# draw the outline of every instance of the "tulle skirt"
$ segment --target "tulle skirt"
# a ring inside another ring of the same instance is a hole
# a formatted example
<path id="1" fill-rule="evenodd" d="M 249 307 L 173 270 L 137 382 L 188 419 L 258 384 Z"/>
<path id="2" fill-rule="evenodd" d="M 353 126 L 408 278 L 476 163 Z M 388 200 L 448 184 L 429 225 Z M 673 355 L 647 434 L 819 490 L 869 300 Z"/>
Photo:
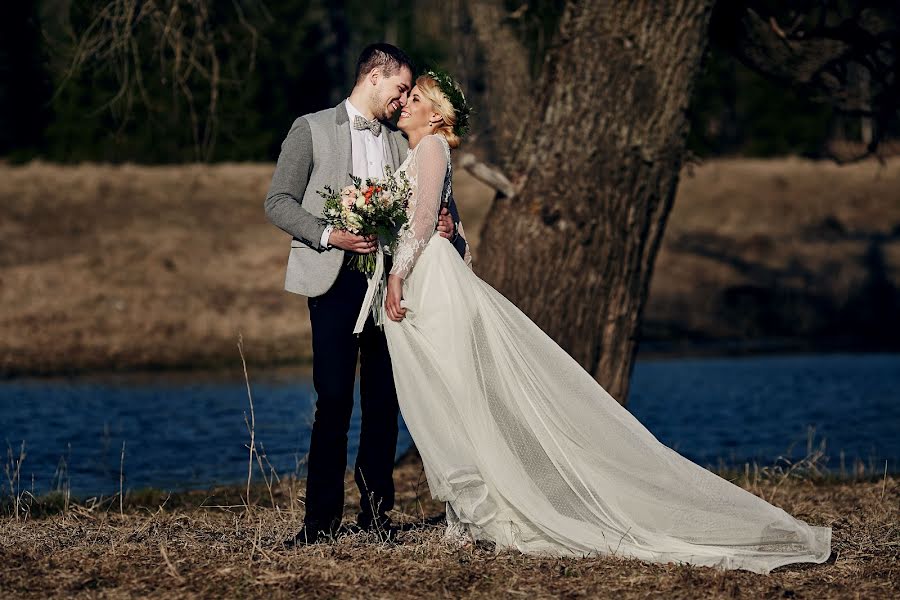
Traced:
<path id="1" fill-rule="evenodd" d="M 421 455 L 432 496 L 447 503 L 448 526 L 485 540 L 528 553 L 573 556 L 609 554 L 657 562 L 677 562 L 766 573 L 781 565 L 803 562 L 823 563 L 830 556 L 831 528 L 811 526 L 694 463 L 662 444 L 561 348 L 500 293 L 478 278 L 463 262 L 447 239 L 434 235 L 403 286 L 407 317 L 399 323 L 384 319 L 402 416 Z"/>

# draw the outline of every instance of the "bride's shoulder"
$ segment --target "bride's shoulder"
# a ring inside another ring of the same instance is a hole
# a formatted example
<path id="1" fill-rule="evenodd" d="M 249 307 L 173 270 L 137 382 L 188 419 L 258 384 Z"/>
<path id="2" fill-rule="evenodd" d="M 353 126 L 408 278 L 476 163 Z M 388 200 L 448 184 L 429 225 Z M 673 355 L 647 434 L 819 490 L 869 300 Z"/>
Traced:
<path id="1" fill-rule="evenodd" d="M 417 150 L 421 150 L 424 153 L 434 155 L 440 154 L 446 156 L 449 160 L 450 149 L 447 141 L 441 134 L 429 134 L 422 139 L 417 146 Z"/>
<path id="2" fill-rule="evenodd" d="M 425 137 L 432 138 L 435 140 L 443 147 L 449 151 L 449 144 L 446 138 L 442 135 L 438 133 L 434 133 L 436 134 L 431 134 Z"/>

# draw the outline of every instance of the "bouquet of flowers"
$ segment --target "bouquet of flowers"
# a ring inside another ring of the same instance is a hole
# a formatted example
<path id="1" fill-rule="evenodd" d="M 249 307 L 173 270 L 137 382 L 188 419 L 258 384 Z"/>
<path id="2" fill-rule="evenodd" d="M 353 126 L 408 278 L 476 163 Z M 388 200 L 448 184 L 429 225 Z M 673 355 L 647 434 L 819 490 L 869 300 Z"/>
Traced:
<path id="1" fill-rule="evenodd" d="M 355 234 L 364 236 L 377 235 L 379 242 L 379 251 L 382 246 L 393 247 L 401 228 L 407 221 L 406 211 L 411 192 L 411 188 L 405 172 L 401 172 L 395 178 L 387 166 L 385 178 L 370 178 L 363 181 L 359 178 L 351 175 L 352 184 L 336 191 L 328 185 L 317 193 L 325 199 L 323 214 L 326 222 L 337 229 L 343 229 Z M 375 253 L 357 255 L 352 262 L 352 267 L 371 277 L 376 270 L 376 257 Z"/>

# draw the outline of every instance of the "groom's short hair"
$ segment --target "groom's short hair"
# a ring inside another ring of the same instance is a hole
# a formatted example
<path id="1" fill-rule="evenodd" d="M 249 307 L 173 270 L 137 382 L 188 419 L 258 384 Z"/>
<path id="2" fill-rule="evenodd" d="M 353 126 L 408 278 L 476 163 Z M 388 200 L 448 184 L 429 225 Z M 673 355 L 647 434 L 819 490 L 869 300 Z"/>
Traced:
<path id="1" fill-rule="evenodd" d="M 374 68 L 381 68 L 383 74 L 388 77 L 405 67 L 414 72 L 412 61 L 402 50 L 388 43 L 373 43 L 362 50 L 357 61 L 355 82 L 359 84 Z"/>

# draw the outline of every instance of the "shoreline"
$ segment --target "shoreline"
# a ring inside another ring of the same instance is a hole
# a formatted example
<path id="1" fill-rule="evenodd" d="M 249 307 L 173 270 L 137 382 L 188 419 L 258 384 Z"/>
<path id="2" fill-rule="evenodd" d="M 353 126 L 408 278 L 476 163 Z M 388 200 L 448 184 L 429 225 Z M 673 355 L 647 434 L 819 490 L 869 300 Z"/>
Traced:
<path id="1" fill-rule="evenodd" d="M 245 480 L 228 483 L 220 483 L 197 487 L 179 487 L 170 489 L 160 487 L 124 488 L 124 505 L 127 510 L 156 510 L 163 501 L 170 507 L 199 509 L 209 506 L 208 502 L 212 499 L 221 504 L 238 505 L 242 503 L 247 489 Z M 65 490 L 54 490 L 29 497 L 33 508 L 32 518 L 51 517 L 63 512 L 62 502 L 74 505 L 97 504 L 114 501 L 118 504 L 119 493 L 69 493 L 67 498 Z M 826 473 L 810 477 L 799 474 L 796 478 L 811 487 L 822 489 L 841 486 L 876 485 L 896 480 L 900 472 L 889 471 L 885 474 L 873 472 L 861 475 Z M 421 463 L 415 448 L 411 447 L 395 463 L 395 470 L 399 470 L 401 480 L 407 480 L 405 468 L 421 469 Z M 739 482 L 747 476 L 741 469 L 711 469 L 704 467 L 716 475 L 733 483 Z M 266 484 L 260 481 L 257 475 L 250 487 L 252 496 L 256 496 L 257 503 L 264 499 L 268 491 Z M 10 512 L 10 496 L 0 496 L 0 508 L 6 517 Z M 305 478 L 297 478 L 291 475 L 283 479 L 293 481 L 293 485 L 301 490 L 305 484 Z M 349 471 L 346 477 L 348 486 L 355 486 Z"/>
<path id="2" fill-rule="evenodd" d="M 639 346 L 636 361 L 717 358 L 746 358 L 766 356 L 891 354 L 900 353 L 900 347 L 869 344 L 849 343 L 845 340 L 770 340 L 717 340 L 701 341 L 655 340 L 644 342 Z M 191 375 L 212 376 L 238 372 L 243 376 L 239 353 L 235 350 L 233 356 L 211 355 L 204 360 L 187 360 L 183 362 L 122 362 L 113 364 L 111 368 L 76 364 L 64 367 L 6 367 L 0 371 L 0 382 L 35 379 L 114 377 L 170 375 L 176 377 Z M 248 372 L 252 379 L 254 371 L 305 370 L 311 374 L 312 353 L 294 358 L 277 358 L 267 361 L 247 358 Z"/>
<path id="3" fill-rule="evenodd" d="M 155 509 L 164 498 L 171 498 L 177 506 L 200 508 L 211 497 L 230 504 L 239 503 L 246 491 L 246 480 L 200 486 L 166 487 L 151 486 L 132 489 L 124 488 L 125 503 L 133 509 Z M 867 471 L 861 475 L 849 471 L 843 474 L 821 469 L 816 476 L 798 475 L 808 485 L 819 488 L 847 485 L 882 484 L 886 479 L 894 480 L 900 476 L 900 471 L 889 470 L 885 472 Z M 37 514 L 52 515 L 59 507 L 59 501 L 65 499 L 65 490 L 53 490 L 34 495 L 31 500 L 43 510 Z M 69 493 L 69 503 L 84 504 L 93 501 L 102 503 L 118 497 L 118 491 L 110 493 Z M 395 462 L 395 469 L 402 473 L 404 468 L 412 466 L 421 471 L 421 461 L 414 446 L 410 446 Z M 736 467 L 713 468 L 701 465 L 705 469 L 733 483 L 746 478 L 746 471 Z M 251 485 L 251 493 L 263 498 L 267 490 L 266 485 L 257 473 Z M 305 477 L 296 477 L 292 473 L 283 479 L 292 479 L 301 489 L 305 484 Z M 347 472 L 347 485 L 353 487 L 352 472 Z M 0 508 L 9 500 L 0 495 Z M 759 470 L 773 467 L 758 467 Z"/>
<path id="4" fill-rule="evenodd" d="M 834 471 L 823 465 L 817 457 L 813 456 L 798 461 L 787 468 L 777 463 L 761 466 L 755 463 L 742 466 L 720 464 L 717 468 L 710 465 L 699 465 L 725 480 L 747 487 L 765 482 L 795 483 L 821 488 L 834 486 L 886 484 L 888 480 L 895 481 L 900 473 L 894 471 L 880 472 L 872 470 L 860 472 L 848 471 L 844 472 Z M 215 498 L 219 504 L 232 505 L 244 503 L 248 480 L 243 479 L 230 482 L 165 487 L 151 486 L 123 489 L 123 504 L 135 510 L 157 508 L 164 499 L 172 500 L 176 506 L 202 509 L 210 498 Z M 30 495 L 30 501 L 39 508 L 38 514 L 53 515 L 61 500 L 72 504 L 103 503 L 119 497 L 119 490 L 109 493 L 73 493 L 70 487 Z M 415 444 L 411 443 L 394 461 L 395 486 L 399 488 L 410 483 L 411 477 L 415 477 L 418 485 L 427 493 L 427 484 L 424 480 L 424 467 Z M 272 477 L 271 473 L 260 475 L 258 466 L 254 465 L 250 486 L 251 494 L 262 500 L 268 492 L 268 485 L 265 479 Z M 306 480 L 304 473 L 293 472 L 271 479 L 302 489 Z M 344 477 L 349 499 L 358 498 L 352 470 L 347 470 Z M 8 508 L 9 494 L 0 496 L 0 507 Z"/>

